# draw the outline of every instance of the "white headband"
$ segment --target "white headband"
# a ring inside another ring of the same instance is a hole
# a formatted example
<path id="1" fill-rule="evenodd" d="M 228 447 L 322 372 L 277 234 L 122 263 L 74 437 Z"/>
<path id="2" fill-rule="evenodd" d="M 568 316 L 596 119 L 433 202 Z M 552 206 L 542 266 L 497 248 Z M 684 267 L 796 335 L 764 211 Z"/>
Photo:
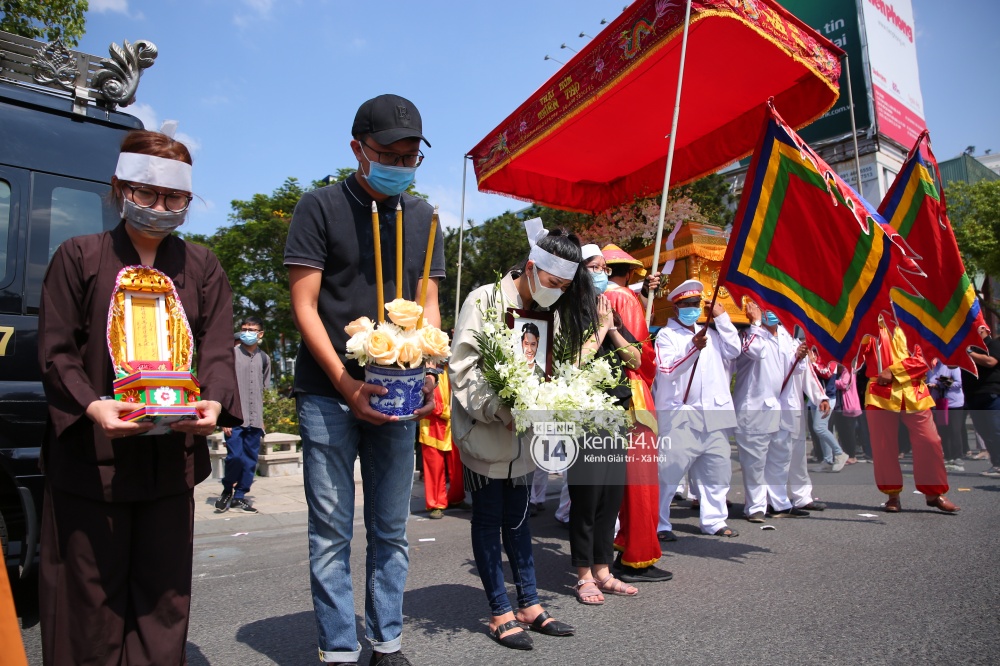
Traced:
<path id="1" fill-rule="evenodd" d="M 583 261 L 587 261 L 591 258 L 602 255 L 601 249 L 598 245 L 594 244 L 586 244 L 581 247 L 582 257 Z"/>
<path id="2" fill-rule="evenodd" d="M 544 229 L 540 218 L 533 218 L 524 222 L 525 229 L 531 249 L 528 257 L 542 270 L 562 279 L 571 280 L 575 278 L 579 263 L 563 259 L 552 254 L 537 245 L 539 241 L 547 236 L 548 232 Z"/>
<path id="3" fill-rule="evenodd" d="M 191 166 L 183 161 L 143 154 L 127 152 L 122 152 L 119 156 L 115 176 L 120 180 L 156 186 L 179 191 L 192 192 Z"/>

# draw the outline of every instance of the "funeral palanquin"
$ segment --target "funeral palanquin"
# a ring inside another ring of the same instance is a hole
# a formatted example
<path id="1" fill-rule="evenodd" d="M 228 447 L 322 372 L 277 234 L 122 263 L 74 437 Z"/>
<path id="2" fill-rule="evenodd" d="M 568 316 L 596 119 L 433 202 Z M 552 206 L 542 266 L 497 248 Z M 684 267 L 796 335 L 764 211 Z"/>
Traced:
<path id="1" fill-rule="evenodd" d="M 119 273 L 109 309 L 108 324 L 108 343 L 115 373 L 114 392 L 116 400 L 136 404 L 136 410 L 120 418 L 127 421 L 146 419 L 164 425 L 177 420 L 197 416 L 192 404 L 200 399 L 200 386 L 191 371 L 193 352 L 193 339 L 187 318 L 172 280 L 160 271 L 144 266 L 129 266 Z"/>
<path id="2" fill-rule="evenodd" d="M 674 239 L 672 249 L 662 248 L 659 259 L 662 268 L 664 262 L 672 259 L 674 263 L 669 275 L 656 292 L 653 309 L 652 326 L 663 326 L 675 312 L 674 306 L 666 296 L 676 286 L 688 279 L 699 279 L 704 286 L 703 301 L 706 305 L 711 302 L 718 279 L 728 240 L 728 234 L 723 228 L 691 222 L 683 222 Z M 741 305 L 735 302 L 727 289 L 722 285 L 717 301 L 722 303 L 733 322 L 739 324 L 749 323 Z M 652 263 L 654 246 L 650 245 L 632 254 L 643 263 L 648 271 Z M 699 322 L 704 323 L 706 319 L 704 313 Z M 664 238 L 665 247 L 668 239 Z"/>

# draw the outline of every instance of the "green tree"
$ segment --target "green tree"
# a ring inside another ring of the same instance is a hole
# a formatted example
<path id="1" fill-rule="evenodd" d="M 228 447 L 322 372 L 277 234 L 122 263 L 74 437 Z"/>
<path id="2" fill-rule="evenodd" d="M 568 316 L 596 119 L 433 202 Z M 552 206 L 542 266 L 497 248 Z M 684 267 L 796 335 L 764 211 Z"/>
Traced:
<path id="1" fill-rule="evenodd" d="M 1000 275 L 1000 181 L 981 181 L 975 184 L 956 182 L 949 183 L 946 189 L 949 217 L 952 223 L 958 245 L 968 274 L 975 279 L 976 275 L 995 278 Z M 996 317 L 1000 317 L 1000 304 L 982 280 L 976 287 L 992 298 L 982 304 Z"/>
<path id="2" fill-rule="evenodd" d="M 42 39 L 50 42 L 60 38 L 67 47 L 75 47 L 85 32 L 85 13 L 89 8 L 88 0 L 0 0 L 0 30 L 33 39 Z"/>
<path id="3" fill-rule="evenodd" d="M 949 215 L 962 256 L 969 274 L 980 273 L 995 276 L 1000 275 L 1000 181 L 982 181 L 975 184 L 956 182 L 949 183 L 946 189 Z"/>
<path id="4" fill-rule="evenodd" d="M 472 220 L 467 222 L 463 243 L 461 296 L 463 301 L 474 288 L 495 281 L 498 276 L 524 259 L 527 255 L 529 248 L 522 221 L 533 216 L 508 212 L 487 220 L 482 225 L 472 226 Z M 457 315 L 454 311 L 459 243 L 459 229 L 449 229 L 444 237 L 447 272 L 439 291 L 443 329 L 447 331 L 454 326 Z"/>

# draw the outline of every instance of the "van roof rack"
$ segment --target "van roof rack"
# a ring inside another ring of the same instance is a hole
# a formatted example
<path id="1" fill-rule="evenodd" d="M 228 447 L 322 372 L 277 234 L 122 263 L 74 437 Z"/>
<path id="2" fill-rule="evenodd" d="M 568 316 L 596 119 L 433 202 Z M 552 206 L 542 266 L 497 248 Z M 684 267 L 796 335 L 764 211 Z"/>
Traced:
<path id="1" fill-rule="evenodd" d="M 146 40 L 139 40 L 132 44 L 125 40 L 121 46 L 113 42 L 109 47 L 110 58 L 102 58 L 66 48 L 60 39 L 47 43 L 0 31 L 0 81 L 11 81 L 72 99 L 74 112 L 85 115 L 89 102 L 110 110 L 131 105 L 135 100 L 135 95 L 142 72 L 153 64 L 158 53 L 156 45 Z"/>

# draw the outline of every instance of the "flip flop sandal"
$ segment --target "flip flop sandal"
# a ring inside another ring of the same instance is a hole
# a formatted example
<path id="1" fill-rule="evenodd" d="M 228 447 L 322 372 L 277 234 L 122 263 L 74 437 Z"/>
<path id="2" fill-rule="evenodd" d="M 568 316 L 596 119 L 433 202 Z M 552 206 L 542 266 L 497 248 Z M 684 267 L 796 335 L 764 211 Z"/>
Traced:
<path id="1" fill-rule="evenodd" d="M 578 602 L 585 605 L 595 606 L 604 604 L 604 599 L 597 600 L 596 597 L 603 596 L 602 591 L 598 588 L 596 580 L 579 580 L 576 586 L 575 594 Z M 585 592 L 584 589 L 587 585 L 594 585 L 594 592 Z"/>
<path id="2" fill-rule="evenodd" d="M 723 527 L 712 534 L 715 536 L 721 536 L 731 538 L 738 536 L 738 532 L 728 527 Z"/>
<path id="3" fill-rule="evenodd" d="M 551 636 L 570 636 L 574 634 L 575 630 L 572 626 L 552 618 L 547 611 L 543 611 L 530 623 L 520 623 L 532 631 Z"/>
<path id="4" fill-rule="evenodd" d="M 607 577 L 597 582 L 598 587 L 603 593 L 612 595 L 632 597 L 637 596 L 639 592 L 638 588 L 627 584 L 615 578 L 610 573 Z M 629 588 L 634 591 L 628 592 Z"/>

